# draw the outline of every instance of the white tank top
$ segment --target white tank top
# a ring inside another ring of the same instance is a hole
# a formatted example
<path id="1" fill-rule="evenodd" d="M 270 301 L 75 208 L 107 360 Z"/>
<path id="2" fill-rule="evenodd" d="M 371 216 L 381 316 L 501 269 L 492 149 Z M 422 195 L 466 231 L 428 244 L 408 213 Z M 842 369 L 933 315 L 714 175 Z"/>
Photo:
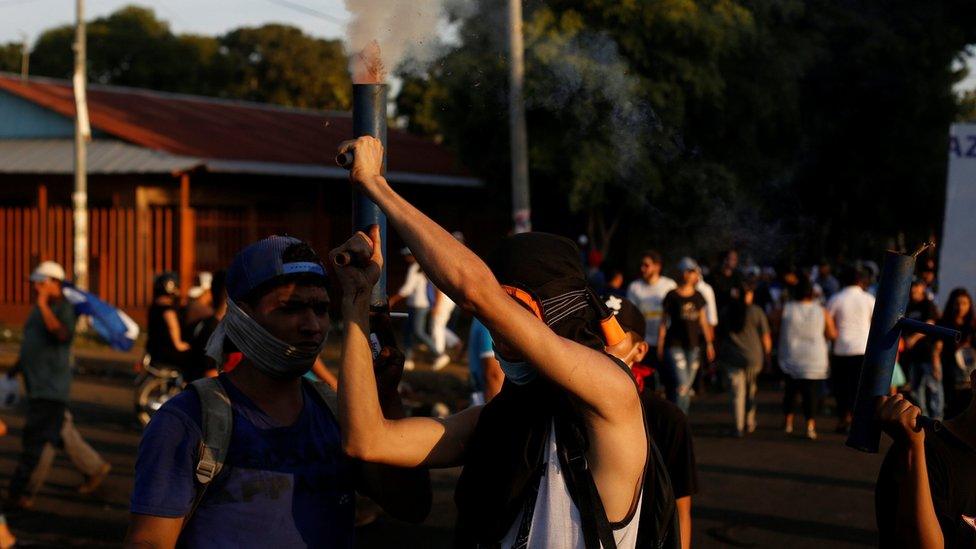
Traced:
<path id="1" fill-rule="evenodd" d="M 828 374 L 828 346 L 824 335 L 825 325 L 824 308 L 816 302 L 803 302 L 791 301 L 785 305 L 782 319 L 779 349 L 779 360 L 782 371 L 795 379 L 825 380 Z"/>
<path id="2" fill-rule="evenodd" d="M 515 546 L 524 511 L 520 512 L 501 543 L 501 547 L 507 549 L 585 549 L 579 511 L 571 498 L 563 476 L 560 462 L 558 457 L 553 424 L 550 428 L 548 439 L 548 448 L 544 474 L 540 481 L 538 494 L 535 504 L 527 544 Z M 636 544 L 643 493 L 641 493 L 635 510 L 630 520 L 626 525 L 614 530 L 614 538 L 619 549 L 634 549 Z"/>

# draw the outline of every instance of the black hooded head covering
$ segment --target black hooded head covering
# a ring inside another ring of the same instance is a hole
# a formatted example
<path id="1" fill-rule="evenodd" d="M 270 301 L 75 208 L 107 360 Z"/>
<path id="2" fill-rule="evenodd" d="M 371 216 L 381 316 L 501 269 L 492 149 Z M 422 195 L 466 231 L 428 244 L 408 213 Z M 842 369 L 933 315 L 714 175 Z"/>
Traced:
<path id="1" fill-rule="evenodd" d="M 483 410 L 465 457 L 465 466 L 456 489 L 455 500 L 459 510 L 456 537 L 456 547 L 490 546 L 502 538 L 515 519 L 524 502 L 527 491 L 537 483 L 549 430 L 554 417 L 581 424 L 581 418 L 565 391 L 540 376 L 522 387 L 506 381 L 502 390 Z M 500 284 L 514 286 L 526 291 L 542 303 L 544 319 L 557 334 L 592 348 L 602 350 L 604 345 L 599 335 L 599 321 L 597 313 L 587 298 L 588 289 L 577 245 L 569 239 L 546 233 L 523 233 L 506 238 L 487 261 Z"/>

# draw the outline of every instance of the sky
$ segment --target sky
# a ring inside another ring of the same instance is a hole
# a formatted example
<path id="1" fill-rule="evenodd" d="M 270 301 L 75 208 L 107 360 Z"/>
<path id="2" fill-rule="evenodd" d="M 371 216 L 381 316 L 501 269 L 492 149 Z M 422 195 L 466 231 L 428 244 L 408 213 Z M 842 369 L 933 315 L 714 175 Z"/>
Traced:
<path id="1" fill-rule="evenodd" d="M 140 0 L 86 0 L 87 19 L 106 15 L 127 4 L 136 3 L 153 7 L 160 18 L 168 21 L 175 33 L 189 32 L 213 35 L 238 27 L 258 25 L 269 22 L 281 22 L 298 26 L 311 35 L 328 38 L 344 37 L 345 22 L 351 18 L 342 0 Z M 0 43 L 20 41 L 24 33 L 33 41 L 44 29 L 74 22 L 75 0 L 0 0 Z M 969 78 L 957 85 L 957 90 L 976 89 L 976 57 L 971 57 L 968 63 L 970 70 Z"/>
<path id="2" fill-rule="evenodd" d="M 242 26 L 254 26 L 269 22 L 282 22 L 298 26 L 311 35 L 330 38 L 343 37 L 345 24 L 350 17 L 341 0 L 85 0 L 86 19 L 107 15 L 123 6 L 134 3 L 151 7 L 155 10 L 158 17 L 169 22 L 173 31 L 177 33 L 189 32 L 214 35 Z M 32 41 L 44 30 L 50 27 L 73 23 L 75 18 L 75 0 L 0 0 L 0 43 L 22 40 L 22 33 L 26 33 Z M 303 12 L 301 8 L 308 8 L 321 14 L 317 16 Z"/>

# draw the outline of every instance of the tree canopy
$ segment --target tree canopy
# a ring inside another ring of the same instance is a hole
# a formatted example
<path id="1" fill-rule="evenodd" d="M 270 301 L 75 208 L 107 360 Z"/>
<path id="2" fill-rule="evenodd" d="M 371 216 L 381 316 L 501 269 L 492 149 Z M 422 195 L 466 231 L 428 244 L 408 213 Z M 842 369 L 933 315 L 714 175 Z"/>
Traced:
<path id="1" fill-rule="evenodd" d="M 314 38 L 291 26 L 276 24 L 234 29 L 221 36 L 207 36 L 173 33 L 166 22 L 158 19 L 152 9 L 129 5 L 105 17 L 88 22 L 88 76 L 92 82 L 274 103 L 291 106 L 332 109 L 349 109 L 351 100 L 351 87 L 346 58 L 341 41 Z M 31 53 L 30 74 L 66 78 L 70 77 L 73 65 L 72 45 L 75 31 L 71 25 L 49 29 L 40 35 Z M 20 71 L 20 44 L 0 45 L 0 70 Z"/>
<path id="2" fill-rule="evenodd" d="M 948 124 L 972 108 L 972 96 L 958 98 L 951 89 L 964 75 L 952 66 L 976 40 L 976 5 L 966 1 L 837 3 L 826 0 L 662 0 L 651 2 L 608 0 L 553 0 L 526 3 L 525 24 L 527 117 L 534 210 L 554 227 L 567 209 L 578 214 L 572 223 L 586 222 L 595 237 L 617 220 L 624 236 L 613 247 L 625 252 L 649 245 L 706 254 L 739 245 L 765 261 L 879 254 L 885 247 L 938 235 L 943 207 Z M 408 76 L 396 104 L 410 130 L 442 138 L 473 169 L 504 188 L 508 177 L 506 37 L 484 30 L 505 28 L 505 15 L 495 2 L 478 0 L 475 9 L 458 16 L 460 42 L 424 75 Z"/>

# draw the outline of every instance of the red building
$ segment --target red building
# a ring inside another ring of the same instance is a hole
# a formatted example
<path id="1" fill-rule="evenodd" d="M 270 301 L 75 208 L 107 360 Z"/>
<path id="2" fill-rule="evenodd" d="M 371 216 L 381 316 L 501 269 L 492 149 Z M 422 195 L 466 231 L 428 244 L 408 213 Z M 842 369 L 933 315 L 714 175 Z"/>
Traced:
<path id="1" fill-rule="evenodd" d="M 317 111 L 119 87 L 91 86 L 87 97 L 93 135 L 88 147 L 90 252 L 89 288 L 141 321 L 149 304 L 152 278 L 161 271 L 178 271 L 185 288 L 195 271 L 223 269 L 243 244 L 269 234 L 290 234 L 309 240 L 322 253 L 349 234 L 351 200 L 346 171 L 333 165 L 336 144 L 352 136 L 350 113 Z M 30 302 L 29 271 L 37 262 L 51 258 L 63 264 L 71 277 L 72 259 L 71 195 L 73 187 L 73 131 L 74 103 L 70 82 L 33 77 L 28 83 L 0 72 L 0 321 L 20 322 Z M 504 212 L 494 216 L 484 204 L 488 194 L 481 181 L 467 174 L 448 151 L 431 142 L 392 128 L 388 138 L 388 180 L 449 228 L 463 230 L 477 245 L 482 235 L 493 241 L 506 225 Z"/>

